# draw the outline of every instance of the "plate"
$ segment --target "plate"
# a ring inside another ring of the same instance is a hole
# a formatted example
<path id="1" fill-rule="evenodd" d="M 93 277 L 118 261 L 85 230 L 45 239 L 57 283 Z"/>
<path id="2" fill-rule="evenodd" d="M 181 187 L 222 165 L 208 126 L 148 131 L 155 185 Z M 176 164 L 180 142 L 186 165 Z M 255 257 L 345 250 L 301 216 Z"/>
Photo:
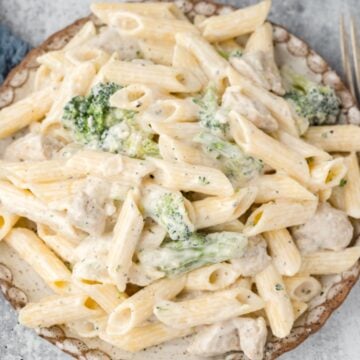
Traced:
<path id="1" fill-rule="evenodd" d="M 307 76 L 316 82 L 328 85 L 335 89 L 341 101 L 343 109 L 339 122 L 360 125 L 360 112 L 352 96 L 337 74 L 329 67 L 325 60 L 300 39 L 281 26 L 274 24 L 274 36 L 276 59 L 279 65 L 290 64 L 298 72 Z M 360 273 L 360 261 L 353 268 L 339 275 L 322 277 L 324 289 L 323 293 L 312 300 L 308 310 L 296 323 L 290 335 L 284 339 L 270 338 L 266 346 L 264 360 L 271 360 L 296 347 L 312 334 L 320 329 L 335 309 L 341 305 L 359 277 Z M 182 339 L 158 346 L 136 354 L 128 354 L 97 339 L 80 338 L 60 326 L 55 326 L 38 330 L 38 335 L 44 338 L 65 352 L 78 359 L 85 360 L 183 360 L 194 360 L 199 358 L 185 353 L 187 339 Z M 5 297 L 15 309 L 19 309 L 30 301 L 35 301 L 48 292 L 44 283 L 25 262 L 18 257 L 16 253 L 3 242 L 0 242 L 0 288 Z M 76 22 L 52 36 L 41 45 L 29 53 L 20 65 L 13 69 L 0 89 L 0 109 L 26 96 L 30 91 L 38 65 L 35 58 L 47 51 L 59 50 L 72 38 L 89 19 L 93 20 L 96 25 L 101 26 L 95 17 L 87 17 Z M 234 11 L 232 7 L 201 0 L 190 1 L 186 0 L 174 1 L 191 20 L 197 15 L 209 16 Z M 246 358 L 240 351 L 226 355 L 226 360 L 245 360 Z M 355 230 L 358 236 L 360 230 L 356 231 L 359 226 L 355 226 Z"/>

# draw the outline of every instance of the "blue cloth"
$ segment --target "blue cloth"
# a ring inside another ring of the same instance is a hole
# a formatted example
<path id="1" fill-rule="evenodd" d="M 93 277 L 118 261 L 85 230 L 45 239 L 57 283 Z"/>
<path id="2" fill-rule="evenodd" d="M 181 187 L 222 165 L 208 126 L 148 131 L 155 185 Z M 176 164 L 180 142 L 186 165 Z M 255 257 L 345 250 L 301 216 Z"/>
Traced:
<path id="1" fill-rule="evenodd" d="M 27 43 L 20 39 L 11 32 L 6 26 L 0 25 L 0 84 L 2 83 L 11 69 L 19 63 L 30 49 L 31 47 Z"/>

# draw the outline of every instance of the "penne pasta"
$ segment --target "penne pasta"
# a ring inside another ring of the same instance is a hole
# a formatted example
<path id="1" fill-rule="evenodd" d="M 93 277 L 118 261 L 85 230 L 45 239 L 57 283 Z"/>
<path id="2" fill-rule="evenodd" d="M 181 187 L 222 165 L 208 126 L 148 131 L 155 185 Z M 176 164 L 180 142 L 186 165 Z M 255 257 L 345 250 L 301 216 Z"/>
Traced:
<path id="1" fill-rule="evenodd" d="M 16 228 L 11 230 L 5 238 L 5 240 L 34 270 L 55 293 L 62 293 L 68 291 L 71 280 L 71 273 L 61 260 L 46 246 L 34 232 L 24 228 Z"/>
<path id="2" fill-rule="evenodd" d="M 142 229 L 144 225 L 143 218 L 138 208 L 137 202 L 137 194 L 133 191 L 129 191 L 121 210 L 115 226 L 111 250 L 110 249 L 108 260 L 108 270 L 111 277 L 114 281 L 120 291 L 124 291 L 127 283 L 127 277 L 131 266 L 133 254 L 134 254 Z"/>
<path id="3" fill-rule="evenodd" d="M 313 277 L 309 276 L 295 276 L 293 277 L 285 278 L 284 280 L 287 291 L 290 297 L 294 301 L 299 302 L 303 302 L 307 303 L 316 296 L 320 294 L 322 287 L 321 283 Z"/>
<path id="4" fill-rule="evenodd" d="M 242 287 L 216 292 L 209 294 L 201 295 L 192 299 L 178 302 L 168 301 L 159 301 L 154 308 L 154 313 L 159 320 L 166 325 L 171 326 L 177 329 L 184 329 L 196 326 L 210 324 L 260 310 L 264 307 L 264 303 L 261 298 L 254 293 Z"/>
<path id="5" fill-rule="evenodd" d="M 205 20 L 198 25 L 204 37 L 210 42 L 226 40 L 250 33 L 263 24 L 267 17 L 270 10 L 271 4 L 271 0 L 266 0 L 252 6 L 243 8 L 227 14 L 211 17 Z"/>
<path id="6" fill-rule="evenodd" d="M 255 276 L 255 281 L 258 292 L 265 303 L 265 308 L 266 316 L 269 322 L 273 335 L 279 338 L 283 338 L 289 335 L 295 319 L 292 304 L 286 290 L 284 281 L 273 265 L 269 265 L 265 270 Z"/>
<path id="7" fill-rule="evenodd" d="M 308 130 L 304 136 L 306 141 L 315 146 L 325 151 L 330 152 L 354 152 L 360 151 L 360 127 L 353 125 L 338 125 L 334 126 L 311 126 Z"/>
<path id="8" fill-rule="evenodd" d="M 56 87 L 49 87 L 38 91 L 21 100 L 20 100 L 9 106 L 0 110 L 0 139 L 7 137 L 33 123 L 42 119 L 50 109 L 55 99 Z"/>
<path id="9" fill-rule="evenodd" d="M 133 352 L 137 352 L 149 347 L 161 344 L 162 343 L 179 338 L 192 334 L 195 330 L 191 328 L 183 329 L 174 329 L 173 327 L 167 326 L 159 322 L 153 322 L 135 328 L 123 335 L 115 336 L 104 333 L 100 334 L 100 338 L 106 341 L 114 346 L 126 351 Z"/>
<path id="10" fill-rule="evenodd" d="M 230 125 L 232 135 L 237 143 L 245 153 L 260 159 L 266 164 L 279 171 L 284 172 L 290 176 L 301 182 L 307 182 L 310 176 L 308 166 L 304 158 L 271 137 L 255 127 L 252 123 L 237 113 L 232 112 Z"/>
<path id="11" fill-rule="evenodd" d="M 13 214 L 9 212 L 4 208 L 0 205 L 0 241 L 8 234 L 19 219 L 19 216 Z"/>
<path id="12" fill-rule="evenodd" d="M 165 299 L 163 300 L 171 299 L 181 292 L 185 285 L 185 278 L 171 279 L 164 279 L 156 282 L 141 290 L 121 303 L 110 315 L 106 332 L 110 335 L 123 335 L 140 325 L 149 318 L 150 318 L 153 312 L 153 307 L 159 299 Z"/>
<path id="13" fill-rule="evenodd" d="M 264 203 L 275 200 L 280 199 L 286 199 L 298 201 L 315 201 L 317 197 L 293 179 L 285 175 L 279 174 L 274 174 L 272 175 L 264 175 L 257 178 L 251 183 L 253 186 L 257 187 L 257 194 L 255 199 L 255 203 Z"/>
<path id="14" fill-rule="evenodd" d="M 56 230 L 60 233 L 71 238 L 78 238 L 78 235 L 68 221 L 63 213 L 51 210 L 42 202 L 27 192 L 19 189 L 7 182 L 0 182 L 0 200 L 4 208 L 10 212 L 48 226 Z"/>
<path id="15" fill-rule="evenodd" d="M 224 263 L 220 263 L 201 268 L 193 271 L 188 274 L 185 289 L 189 291 L 214 291 L 221 290 L 235 283 L 235 282 L 239 277 L 239 272 L 234 269 L 231 264 Z"/>
<path id="16" fill-rule="evenodd" d="M 229 196 L 233 195 L 234 190 L 230 182 L 222 172 L 216 169 L 202 166 L 197 166 L 184 163 L 171 162 L 158 159 L 151 159 L 157 169 L 153 174 L 156 182 L 165 187 L 176 190 L 194 191 L 210 195 L 216 195 Z"/>
<path id="17" fill-rule="evenodd" d="M 255 200 L 256 194 L 256 188 L 252 187 L 248 187 L 240 190 L 230 197 L 208 197 L 202 200 L 191 202 L 195 213 L 195 227 L 198 229 L 211 227 L 238 219 L 242 215 L 248 210 Z"/>
<path id="18" fill-rule="evenodd" d="M 282 275 L 287 276 L 293 276 L 300 270 L 301 264 L 301 255 L 292 238 L 288 230 L 286 229 L 282 229 L 263 233 L 263 235 L 267 241 L 269 252 L 273 260 L 273 264 L 278 272 Z"/>
<path id="19" fill-rule="evenodd" d="M 244 232 L 247 236 L 253 236 L 267 231 L 278 230 L 293 226 L 304 224 L 307 221 L 313 216 L 316 210 L 318 202 L 316 201 L 302 201 L 302 202 L 287 200 L 276 200 L 276 201 L 268 203 L 262 205 L 253 212 L 251 214 L 248 218 L 245 225 Z"/>
<path id="20" fill-rule="evenodd" d="M 98 317 L 104 314 L 100 307 L 90 298 L 86 295 L 80 294 L 75 295 L 61 296 L 54 296 L 46 298 L 37 303 L 30 303 L 20 310 L 19 317 L 20 324 L 33 328 L 42 327 L 48 327 L 59 324 L 63 324 L 69 322 L 93 317 L 94 318 Z"/>
<path id="21" fill-rule="evenodd" d="M 157 86 L 165 91 L 177 93 L 187 93 L 196 92 L 200 90 L 202 86 L 197 77 L 190 71 L 181 67 L 177 68 L 160 65 L 143 65 L 135 63 L 114 60 L 110 63 L 106 64 L 102 69 L 105 79 L 123 85 L 127 85 L 137 83 L 141 83 L 152 86 Z"/>
<path id="22" fill-rule="evenodd" d="M 356 246 L 355 247 L 351 247 L 341 251 L 321 251 L 315 252 L 308 254 L 303 255 L 302 261 L 302 265 L 299 271 L 300 274 L 319 275 L 327 275 L 338 274 L 348 270 L 357 262 L 360 257 L 360 247 Z"/>

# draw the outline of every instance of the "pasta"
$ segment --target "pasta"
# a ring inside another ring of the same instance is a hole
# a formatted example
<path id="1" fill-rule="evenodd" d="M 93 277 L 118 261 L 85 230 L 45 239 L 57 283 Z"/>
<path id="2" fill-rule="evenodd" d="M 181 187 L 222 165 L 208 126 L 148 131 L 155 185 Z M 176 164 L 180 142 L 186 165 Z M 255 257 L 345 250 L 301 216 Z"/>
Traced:
<path id="1" fill-rule="evenodd" d="M 291 84 L 286 67 L 278 68 L 278 46 L 274 46 L 272 25 L 266 20 L 272 1 L 264 0 L 253 6 L 209 17 L 197 16 L 191 22 L 174 2 L 114 3 L 95 3 L 90 6 L 97 19 L 92 18 L 60 49 L 43 53 L 37 59 L 40 66 L 28 82 L 29 94 L 16 93 L 16 102 L 0 111 L 0 138 L 4 147 L 0 161 L 0 241 L 14 250 L 43 281 L 52 293 L 50 297 L 39 294 L 19 312 L 20 323 L 32 328 L 60 325 L 81 337 L 103 341 L 126 352 L 136 352 L 186 336 L 197 335 L 188 351 L 191 355 L 209 356 L 214 348 L 219 359 L 234 351 L 241 351 L 251 360 L 261 360 L 267 339 L 288 337 L 296 320 L 320 300 L 328 276 L 348 271 L 359 262 L 360 251 L 351 219 L 360 219 L 359 127 L 352 125 L 330 125 L 341 119 L 341 107 L 335 91 L 324 85 L 314 101 L 322 104 L 329 99 L 329 113 L 317 106 L 302 112 L 296 98 L 304 100 L 301 86 L 309 80 L 303 74 L 294 74 L 302 84 Z M 312 92 L 316 93 L 318 84 L 311 82 Z"/>

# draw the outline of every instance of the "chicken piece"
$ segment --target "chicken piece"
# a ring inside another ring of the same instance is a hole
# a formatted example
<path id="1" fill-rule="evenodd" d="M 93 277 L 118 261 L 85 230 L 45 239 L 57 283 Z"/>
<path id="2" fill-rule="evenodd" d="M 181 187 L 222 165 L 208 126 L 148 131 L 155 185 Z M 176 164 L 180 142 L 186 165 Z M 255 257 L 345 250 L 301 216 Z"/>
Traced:
<path id="1" fill-rule="evenodd" d="M 239 318 L 234 319 L 204 327 L 198 332 L 188 350 L 191 354 L 209 357 L 223 354 L 232 351 L 243 351 L 250 360 L 260 360 L 262 359 L 267 336 L 267 331 L 266 324 L 263 318 L 256 319 L 239 317 Z"/>
<path id="2" fill-rule="evenodd" d="M 274 117 L 272 116 L 270 112 L 262 103 L 255 99 L 250 98 L 241 92 L 241 88 L 237 86 L 232 86 L 227 88 L 223 96 L 222 102 L 222 106 L 226 109 L 227 108 L 234 110 L 245 117 L 252 122 L 259 128 L 267 132 L 275 132 L 278 128 L 278 124 Z"/>
<path id="3" fill-rule="evenodd" d="M 73 198 L 68 210 L 68 218 L 71 224 L 88 233 L 94 235 L 100 235 L 105 231 L 108 204 L 106 203 L 109 193 L 109 186 L 107 181 L 93 177 L 88 177 L 84 185 Z"/>
<path id="4" fill-rule="evenodd" d="M 330 204 L 325 202 L 326 203 L 320 203 L 314 216 L 304 224 L 293 228 L 291 231 L 295 241 L 299 249 L 302 253 L 308 253 L 320 250 L 331 250 L 338 251 L 347 247 L 350 243 L 353 237 L 353 226 L 345 213 L 332 207 Z"/>
<path id="5" fill-rule="evenodd" d="M 266 242 L 260 234 L 249 239 L 248 246 L 245 251 L 242 257 L 234 259 L 230 261 L 234 268 L 240 272 L 242 276 L 247 277 L 254 276 L 262 271 L 269 265 L 271 258 L 267 253 L 267 246 Z"/>

